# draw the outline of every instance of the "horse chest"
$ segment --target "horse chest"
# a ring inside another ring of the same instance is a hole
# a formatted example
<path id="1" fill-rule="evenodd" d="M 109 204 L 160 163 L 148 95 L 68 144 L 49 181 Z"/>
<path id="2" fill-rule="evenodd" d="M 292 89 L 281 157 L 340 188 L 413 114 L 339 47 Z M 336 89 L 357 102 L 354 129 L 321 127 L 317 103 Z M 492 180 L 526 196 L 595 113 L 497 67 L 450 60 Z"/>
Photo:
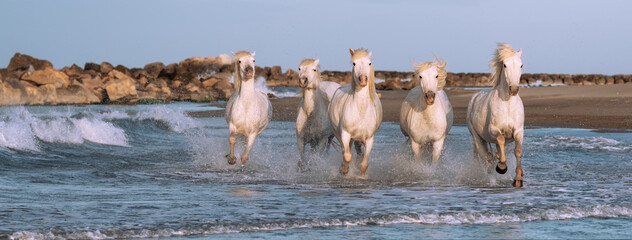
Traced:
<path id="1" fill-rule="evenodd" d="M 376 116 L 377 116 L 375 108 L 369 108 L 363 109 L 353 109 L 349 111 L 342 111 L 346 113 L 342 115 L 342 121 L 344 128 L 348 130 L 351 135 L 353 139 L 364 139 L 373 136 L 376 130 Z"/>
<path id="2" fill-rule="evenodd" d="M 434 111 L 424 111 L 420 112 L 413 112 L 413 113 L 410 119 L 410 134 L 413 138 L 419 142 L 425 142 L 438 139 L 442 137 L 447 127 L 447 119 L 445 118 L 445 114 L 441 114 Z"/>

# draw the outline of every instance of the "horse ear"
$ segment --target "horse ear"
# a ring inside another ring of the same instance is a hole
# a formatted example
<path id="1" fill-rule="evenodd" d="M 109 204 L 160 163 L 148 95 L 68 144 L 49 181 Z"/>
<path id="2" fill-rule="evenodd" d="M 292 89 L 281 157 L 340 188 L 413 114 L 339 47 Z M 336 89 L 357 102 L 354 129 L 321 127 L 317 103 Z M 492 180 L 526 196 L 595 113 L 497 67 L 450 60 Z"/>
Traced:
<path id="1" fill-rule="evenodd" d="M 255 57 L 256 53 L 256 51 L 253 51 L 251 55 L 251 57 Z"/>
<path id="2" fill-rule="evenodd" d="M 230 51 L 232 52 L 230 53 L 234 56 L 235 56 L 235 52 Z"/>
<path id="3" fill-rule="evenodd" d="M 518 49 L 520 50 L 517 52 L 518 57 L 521 57 L 522 53 L 522 49 Z"/>
<path id="4" fill-rule="evenodd" d="M 371 58 L 372 54 L 371 50 L 370 52 L 369 50 L 368 57 Z"/>
<path id="5" fill-rule="evenodd" d="M 314 63 L 318 68 L 319 64 L 319 59 L 316 59 L 314 62 Z"/>
<path id="6" fill-rule="evenodd" d="M 349 52 L 352 57 L 354 55 L 354 51 L 350 48 L 349 47 Z"/>

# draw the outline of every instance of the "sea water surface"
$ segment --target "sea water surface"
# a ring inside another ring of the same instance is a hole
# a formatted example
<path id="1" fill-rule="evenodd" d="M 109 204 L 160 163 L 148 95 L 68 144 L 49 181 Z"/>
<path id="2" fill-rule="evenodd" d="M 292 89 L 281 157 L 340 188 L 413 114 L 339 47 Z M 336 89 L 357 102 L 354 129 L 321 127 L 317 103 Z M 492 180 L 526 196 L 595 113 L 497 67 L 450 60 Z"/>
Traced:
<path id="1" fill-rule="evenodd" d="M 246 167 L 228 165 L 225 158 L 228 148 L 228 131 L 224 118 L 190 118 L 186 112 L 216 109 L 205 104 L 177 103 L 164 105 L 135 106 L 0 107 L 0 238 L 28 239 L 143 238 L 272 238 L 343 239 L 490 238 L 632 238 L 632 133 L 605 133 L 582 129 L 552 128 L 530 128 L 525 131 L 523 166 L 525 173 L 525 188 L 511 188 L 515 164 L 512 143 L 508 150 L 509 172 L 501 176 L 472 158 L 472 141 L 466 126 L 454 126 L 450 132 L 440 164 L 434 166 L 425 161 L 411 161 L 411 154 L 397 123 L 384 122 L 377 134 L 375 146 L 371 154 L 367 180 L 359 177 L 359 166 L 353 163 L 349 176 L 340 176 L 341 155 L 334 147 L 326 154 L 311 154 L 307 172 L 299 172 L 297 166 L 298 157 L 294 123 L 273 121 L 258 138 Z"/>

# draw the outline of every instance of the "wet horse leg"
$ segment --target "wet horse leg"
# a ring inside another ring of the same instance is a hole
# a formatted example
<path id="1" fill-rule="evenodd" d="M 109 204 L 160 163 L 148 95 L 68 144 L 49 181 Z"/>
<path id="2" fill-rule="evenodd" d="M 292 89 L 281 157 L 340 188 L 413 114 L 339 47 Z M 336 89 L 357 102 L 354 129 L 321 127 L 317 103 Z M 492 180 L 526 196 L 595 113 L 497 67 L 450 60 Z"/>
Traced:
<path id="1" fill-rule="evenodd" d="M 374 137 L 371 137 L 365 141 L 365 151 L 361 165 L 361 170 L 363 178 L 364 177 L 366 177 L 366 171 L 368 167 L 368 160 L 374 141 Z"/>
<path id="2" fill-rule="evenodd" d="M 349 170 L 349 163 L 351 162 L 352 158 L 351 152 L 350 150 L 351 138 L 350 134 L 342 130 L 341 135 L 341 143 L 343 155 L 343 165 L 341 171 L 342 174 L 347 174 Z"/>
<path id="3" fill-rule="evenodd" d="M 514 151 L 516 159 L 516 176 L 514 181 L 512 185 L 515 187 L 523 187 L 523 178 L 524 174 L 521 166 L 522 146 L 521 148 L 523 138 L 523 134 L 524 133 L 520 132 L 514 135 L 515 141 L 515 147 Z"/>
<path id="4" fill-rule="evenodd" d="M 496 167 L 496 171 L 500 174 L 502 174 L 506 173 L 507 169 L 506 163 L 505 148 L 505 138 L 503 134 L 498 134 L 496 139 L 498 148 L 497 151 L 498 151 L 500 156 L 500 160 Z"/>
<path id="5" fill-rule="evenodd" d="M 234 146 L 236 141 L 236 137 L 235 134 L 231 133 L 229 137 L 230 151 L 228 155 L 226 155 L 227 160 L 230 165 L 234 165 L 236 163 L 236 159 L 234 155 Z"/>
<path id="6" fill-rule="evenodd" d="M 249 153 L 254 142 L 258 134 L 254 133 L 250 135 L 249 134 L 247 141 L 247 146 L 245 151 L 241 158 L 242 166 L 248 161 L 249 157 Z"/>

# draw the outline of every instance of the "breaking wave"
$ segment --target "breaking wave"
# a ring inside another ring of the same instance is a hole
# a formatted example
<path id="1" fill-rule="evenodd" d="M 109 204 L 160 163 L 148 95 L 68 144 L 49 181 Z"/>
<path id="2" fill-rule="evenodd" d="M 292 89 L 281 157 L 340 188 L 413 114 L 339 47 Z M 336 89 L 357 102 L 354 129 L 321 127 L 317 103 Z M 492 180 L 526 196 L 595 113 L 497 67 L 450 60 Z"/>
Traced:
<path id="1" fill-rule="evenodd" d="M 149 238 L 236 233 L 242 232 L 273 231 L 307 228 L 342 227 L 369 225 L 416 224 L 492 224 L 514 222 L 525 222 L 545 220 L 561 220 L 587 218 L 605 218 L 632 217 L 632 211 L 630 207 L 602 205 L 587 207 L 563 207 L 552 209 L 533 209 L 524 213 L 496 214 L 472 212 L 458 213 L 429 213 L 381 215 L 359 218 L 309 219 L 263 223 L 243 224 L 219 224 L 209 223 L 186 227 L 176 228 L 120 230 L 111 229 L 101 230 L 58 231 L 54 230 L 44 231 L 24 231 L 16 232 L 9 236 L 12 239 L 57 239 L 61 238 L 72 239 L 99 239 L 122 238 Z"/>

